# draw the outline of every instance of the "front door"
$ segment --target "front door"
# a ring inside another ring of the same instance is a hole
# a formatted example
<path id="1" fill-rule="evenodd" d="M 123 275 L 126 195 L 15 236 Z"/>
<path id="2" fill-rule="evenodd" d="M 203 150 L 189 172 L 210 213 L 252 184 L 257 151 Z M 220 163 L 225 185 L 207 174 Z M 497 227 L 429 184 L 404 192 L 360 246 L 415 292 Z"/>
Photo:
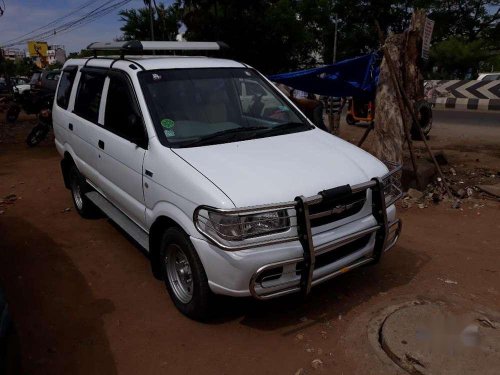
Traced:
<path id="1" fill-rule="evenodd" d="M 125 73 L 113 70 L 109 72 L 104 87 L 104 95 L 99 123 L 103 125 L 99 132 L 99 136 L 97 145 L 99 156 L 100 187 L 108 199 L 140 226 L 145 230 L 145 203 L 143 189 L 143 163 L 147 147 L 147 135 L 137 101 L 129 79 Z"/>

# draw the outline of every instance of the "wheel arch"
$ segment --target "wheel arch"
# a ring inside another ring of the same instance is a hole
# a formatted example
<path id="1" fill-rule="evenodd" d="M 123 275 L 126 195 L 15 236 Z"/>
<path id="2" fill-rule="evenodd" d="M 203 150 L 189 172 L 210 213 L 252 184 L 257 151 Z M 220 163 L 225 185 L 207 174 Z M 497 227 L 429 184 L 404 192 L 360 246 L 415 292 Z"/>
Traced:
<path id="1" fill-rule="evenodd" d="M 63 157 L 60 163 L 61 163 L 61 168 L 65 187 L 68 189 L 70 188 L 69 173 L 71 166 L 76 165 L 76 164 L 70 152 L 66 151 L 65 151 L 63 155 Z"/>

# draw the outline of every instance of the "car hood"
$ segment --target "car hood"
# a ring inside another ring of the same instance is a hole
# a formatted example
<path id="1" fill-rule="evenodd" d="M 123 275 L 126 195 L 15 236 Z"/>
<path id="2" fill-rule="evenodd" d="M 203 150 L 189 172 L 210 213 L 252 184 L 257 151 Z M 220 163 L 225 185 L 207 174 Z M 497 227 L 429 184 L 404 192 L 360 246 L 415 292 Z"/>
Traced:
<path id="1" fill-rule="evenodd" d="M 383 163 L 360 148 L 318 129 L 308 131 L 238 142 L 198 147 L 173 149 L 173 151 L 215 184 L 232 200 L 236 207 L 240 207 L 289 201 L 300 195 L 311 196 L 323 190 L 347 184 L 354 185 L 385 174 L 388 170 Z"/>

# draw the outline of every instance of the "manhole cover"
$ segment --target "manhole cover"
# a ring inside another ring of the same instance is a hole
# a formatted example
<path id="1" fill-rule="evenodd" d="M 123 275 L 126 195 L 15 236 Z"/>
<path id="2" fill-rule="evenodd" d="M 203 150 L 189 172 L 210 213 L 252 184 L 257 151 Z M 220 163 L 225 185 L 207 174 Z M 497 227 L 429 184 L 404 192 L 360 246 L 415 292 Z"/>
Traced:
<path id="1" fill-rule="evenodd" d="M 392 310 L 383 321 L 379 331 L 379 343 L 386 354 L 401 368 L 412 374 L 500 374 L 500 322 L 499 315 L 488 314 L 478 311 L 464 311 L 458 306 L 443 303 L 413 302 Z"/>

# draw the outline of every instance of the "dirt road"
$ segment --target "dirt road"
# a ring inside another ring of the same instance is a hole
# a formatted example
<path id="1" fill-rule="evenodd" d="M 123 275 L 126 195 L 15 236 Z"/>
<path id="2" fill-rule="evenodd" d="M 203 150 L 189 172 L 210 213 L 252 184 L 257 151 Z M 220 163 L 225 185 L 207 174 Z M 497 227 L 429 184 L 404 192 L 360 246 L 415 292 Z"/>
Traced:
<path id="1" fill-rule="evenodd" d="M 161 283 L 152 277 L 147 257 L 114 225 L 106 219 L 83 220 L 73 210 L 69 192 L 64 189 L 59 169 L 59 157 L 49 141 L 34 149 L 27 149 L 21 141 L 30 127 L 21 125 L 16 132 L 17 142 L 0 143 L 0 198 L 14 193 L 11 203 L 2 205 L 0 219 L 0 285 L 4 290 L 16 323 L 21 347 L 22 365 L 26 374 L 236 374 L 294 374 L 300 369 L 305 373 L 385 374 L 395 372 L 376 357 L 366 338 L 367 319 L 381 308 L 399 301 L 419 298 L 435 300 L 460 299 L 465 303 L 500 311 L 500 272 L 499 268 L 500 204 L 490 200 L 465 202 L 461 210 L 454 210 L 444 203 L 423 209 L 415 207 L 399 210 L 404 222 L 403 235 L 398 245 L 385 256 L 380 264 L 356 270 L 314 289 L 310 297 L 304 302 L 292 297 L 261 303 L 249 299 L 239 300 L 224 298 L 218 299 L 218 317 L 207 324 L 194 322 L 182 316 L 174 307 Z M 500 169 L 500 156 L 493 151 L 488 154 L 490 168 Z"/>

